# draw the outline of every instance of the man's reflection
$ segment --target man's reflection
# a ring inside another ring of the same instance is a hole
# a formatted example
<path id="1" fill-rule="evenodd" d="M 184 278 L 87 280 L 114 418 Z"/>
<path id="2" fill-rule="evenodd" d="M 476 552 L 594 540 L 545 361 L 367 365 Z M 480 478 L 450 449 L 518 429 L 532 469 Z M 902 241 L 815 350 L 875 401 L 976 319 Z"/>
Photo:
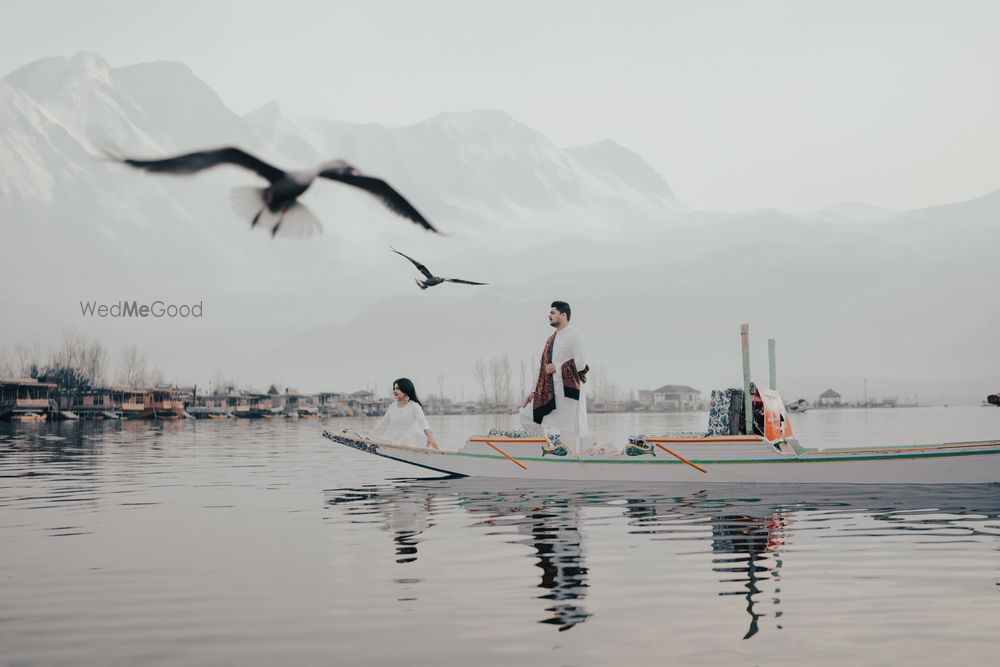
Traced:
<path id="1" fill-rule="evenodd" d="M 539 587 L 549 591 L 540 598 L 556 601 L 556 605 L 546 608 L 553 615 L 541 622 L 558 626 L 559 631 L 565 631 L 592 616 L 574 601 L 583 600 L 586 594 L 588 569 L 583 565 L 583 555 L 582 540 L 579 529 L 579 507 L 570 505 L 565 500 L 547 506 L 544 511 L 528 514 L 526 526 L 538 559 L 537 566 L 543 571 Z"/>

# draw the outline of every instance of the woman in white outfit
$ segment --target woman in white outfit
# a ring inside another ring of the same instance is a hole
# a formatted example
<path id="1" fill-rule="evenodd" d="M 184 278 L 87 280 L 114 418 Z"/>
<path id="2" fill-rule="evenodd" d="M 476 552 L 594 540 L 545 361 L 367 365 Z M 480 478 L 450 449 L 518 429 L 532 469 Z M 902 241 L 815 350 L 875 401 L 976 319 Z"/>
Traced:
<path id="1" fill-rule="evenodd" d="M 439 450 L 438 444 L 429 426 L 412 382 L 406 378 L 400 378 L 393 383 L 393 395 L 396 401 L 389 405 L 385 413 L 377 423 L 372 435 L 372 439 L 382 439 L 397 444 L 419 446 L 425 442 L 428 447 Z"/>

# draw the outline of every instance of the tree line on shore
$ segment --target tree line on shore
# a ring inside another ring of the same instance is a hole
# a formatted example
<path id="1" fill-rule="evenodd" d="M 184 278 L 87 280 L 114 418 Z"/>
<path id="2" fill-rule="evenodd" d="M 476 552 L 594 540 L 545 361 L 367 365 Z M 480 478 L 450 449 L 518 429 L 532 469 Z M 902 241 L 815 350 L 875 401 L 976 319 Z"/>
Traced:
<path id="1" fill-rule="evenodd" d="M 0 377 L 24 377 L 57 384 L 63 392 L 76 393 L 111 385 L 132 389 L 138 389 L 166 385 L 165 375 L 159 368 L 151 365 L 146 354 L 135 345 L 124 345 L 115 353 L 97 338 L 88 339 L 75 329 L 65 329 L 57 346 L 49 347 L 37 339 L 30 344 L 16 344 L 8 348 L 0 348 Z M 472 377 L 479 395 L 477 402 L 498 407 L 520 406 L 534 388 L 538 371 L 538 360 L 519 360 L 517 375 L 509 355 L 504 354 L 494 357 L 478 357 L 473 365 Z M 605 369 L 599 368 L 590 374 L 588 392 L 590 400 L 599 403 L 617 403 L 630 398 L 630 392 L 623 392 L 609 380 Z M 225 377 L 220 369 L 209 383 L 209 393 L 224 393 L 237 389 L 237 383 Z M 426 394 L 437 402 L 450 401 L 445 394 L 445 375 L 439 374 Z"/>

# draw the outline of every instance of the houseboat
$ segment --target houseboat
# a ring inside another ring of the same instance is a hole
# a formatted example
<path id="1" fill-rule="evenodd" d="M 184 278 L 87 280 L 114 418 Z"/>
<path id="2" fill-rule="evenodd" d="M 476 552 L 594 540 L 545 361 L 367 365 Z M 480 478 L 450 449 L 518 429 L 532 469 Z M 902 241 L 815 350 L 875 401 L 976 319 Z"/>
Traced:
<path id="1" fill-rule="evenodd" d="M 0 378 L 0 418 L 15 421 L 39 421 L 35 418 L 23 420 L 15 419 L 20 416 L 32 414 L 45 419 L 53 407 L 51 396 L 58 386 L 53 383 L 42 382 L 35 378 L 22 378 Z"/>

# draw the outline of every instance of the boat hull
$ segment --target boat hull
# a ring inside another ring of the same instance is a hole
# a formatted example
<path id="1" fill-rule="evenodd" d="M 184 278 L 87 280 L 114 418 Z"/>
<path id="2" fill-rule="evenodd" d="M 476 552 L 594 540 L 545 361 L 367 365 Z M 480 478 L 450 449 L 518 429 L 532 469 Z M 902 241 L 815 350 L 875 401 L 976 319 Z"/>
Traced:
<path id="1" fill-rule="evenodd" d="M 616 453 L 582 457 L 541 455 L 540 441 L 493 438 L 471 439 L 461 451 L 432 450 L 323 433 L 334 442 L 367 453 L 445 474 L 475 477 L 533 480 L 652 482 L 659 483 L 789 484 L 804 483 L 867 484 L 955 484 L 1000 482 L 1000 441 L 991 441 L 880 449 L 827 450 L 820 452 L 778 451 L 758 439 L 744 437 L 736 439 L 662 440 L 655 443 L 661 451 L 655 456 L 630 456 Z"/>

